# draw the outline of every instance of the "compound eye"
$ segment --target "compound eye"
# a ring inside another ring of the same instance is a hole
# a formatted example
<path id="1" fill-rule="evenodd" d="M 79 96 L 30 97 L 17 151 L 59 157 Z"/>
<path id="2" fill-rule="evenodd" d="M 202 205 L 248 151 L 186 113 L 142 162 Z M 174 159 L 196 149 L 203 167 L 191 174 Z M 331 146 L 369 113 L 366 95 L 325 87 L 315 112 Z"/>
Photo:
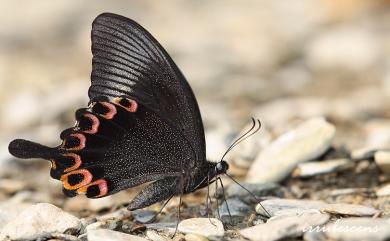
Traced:
<path id="1" fill-rule="evenodd" d="M 227 162 L 226 161 L 222 161 L 220 164 L 221 167 L 220 167 L 223 172 L 226 172 L 229 168 L 229 166 Z"/>
<path id="2" fill-rule="evenodd" d="M 223 169 L 223 167 L 221 163 L 219 163 L 221 162 L 217 163 L 216 168 L 217 171 L 222 171 Z"/>

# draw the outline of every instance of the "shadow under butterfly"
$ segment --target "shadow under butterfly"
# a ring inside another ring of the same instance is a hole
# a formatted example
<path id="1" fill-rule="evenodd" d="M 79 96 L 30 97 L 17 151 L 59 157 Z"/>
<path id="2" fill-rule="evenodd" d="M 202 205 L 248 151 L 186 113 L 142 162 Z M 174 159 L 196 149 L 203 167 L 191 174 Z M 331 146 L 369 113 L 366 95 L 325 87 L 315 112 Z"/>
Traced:
<path id="1" fill-rule="evenodd" d="M 13 140 L 9 146 L 10 154 L 20 158 L 44 158 L 51 162 L 50 176 L 63 182 L 63 193 L 70 197 L 83 193 L 89 198 L 98 198 L 110 195 L 122 190 L 150 182 L 129 204 L 128 210 L 136 210 L 173 197 L 193 192 L 219 180 L 222 186 L 220 175 L 227 174 L 228 164 L 222 159 L 218 162 L 211 162 L 206 160 L 205 136 L 201 116 L 196 99 L 187 81 L 168 54 L 152 35 L 134 21 L 119 15 L 104 12 L 93 21 L 91 34 L 93 59 L 92 64 L 91 85 L 88 92 L 90 100 L 88 107 L 77 110 L 75 116 L 77 121 L 75 126 L 61 132 L 62 145 L 52 148 L 23 139 Z M 261 124 L 253 119 L 253 125 L 251 129 L 232 144 L 224 156 L 238 143 L 256 132 Z"/>

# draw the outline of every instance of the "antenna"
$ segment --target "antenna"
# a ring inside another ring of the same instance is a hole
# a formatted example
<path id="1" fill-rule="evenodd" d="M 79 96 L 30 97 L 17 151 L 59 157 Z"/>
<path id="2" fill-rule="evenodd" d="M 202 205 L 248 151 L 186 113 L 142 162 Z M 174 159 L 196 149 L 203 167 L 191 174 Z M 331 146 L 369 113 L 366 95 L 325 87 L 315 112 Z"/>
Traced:
<path id="1" fill-rule="evenodd" d="M 221 160 L 236 146 L 246 139 L 250 137 L 259 131 L 262 125 L 261 124 L 260 120 L 256 119 L 255 120 L 252 116 L 251 121 L 252 119 L 252 125 L 249 130 L 235 140 L 230 146 L 224 154 L 221 159 Z M 259 125 L 256 127 L 257 123 Z"/>

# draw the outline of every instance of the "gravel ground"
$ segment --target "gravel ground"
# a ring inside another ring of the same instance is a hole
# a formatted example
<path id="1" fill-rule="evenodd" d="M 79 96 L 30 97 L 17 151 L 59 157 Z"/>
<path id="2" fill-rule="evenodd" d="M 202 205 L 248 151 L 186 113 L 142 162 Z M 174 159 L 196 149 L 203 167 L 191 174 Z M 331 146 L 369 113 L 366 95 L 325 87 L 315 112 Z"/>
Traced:
<path id="1" fill-rule="evenodd" d="M 207 188 L 183 197 L 181 219 L 174 240 L 390 240 L 390 45 L 390 1 L 346 0 L 294 1 L 288 4 L 281 0 L 240 2 L 234 1 L 170 1 L 163 4 L 152 1 L 58 1 L 38 0 L 33 3 L 25 0 L 3 3 L 0 21 L 0 203 L 0 240 L 109 240 L 170 240 L 176 228 L 179 198 L 173 198 L 157 217 L 162 204 L 156 204 L 143 210 L 128 212 L 125 207 L 142 187 L 127 190 L 106 198 L 94 200 L 83 197 L 67 198 L 62 194 L 61 183 L 50 178 L 48 162 L 41 160 L 17 160 L 6 151 L 9 141 L 15 138 L 26 138 L 57 146 L 61 130 L 74 124 L 74 110 L 86 105 L 91 61 L 89 32 L 92 21 L 99 13 L 110 11 L 135 19 L 149 30 L 166 48 L 188 79 L 198 99 L 206 131 L 207 155 L 210 160 L 218 160 L 235 137 L 247 129 L 252 116 L 260 119 L 263 125 L 260 132 L 237 147 L 226 158 L 230 165 L 229 174 L 257 196 L 258 201 L 228 178 L 223 178 L 228 206 L 224 203 L 222 190 L 210 185 L 213 202 L 208 212 L 205 207 Z"/>

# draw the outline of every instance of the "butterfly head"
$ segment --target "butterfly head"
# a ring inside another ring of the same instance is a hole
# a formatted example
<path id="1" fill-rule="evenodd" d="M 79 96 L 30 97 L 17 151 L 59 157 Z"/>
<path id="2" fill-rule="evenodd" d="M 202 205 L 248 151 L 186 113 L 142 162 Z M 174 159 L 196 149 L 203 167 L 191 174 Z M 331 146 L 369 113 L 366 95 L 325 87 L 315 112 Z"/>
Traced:
<path id="1" fill-rule="evenodd" d="M 222 160 L 218 162 L 215 167 L 215 171 L 217 175 L 221 174 L 225 174 L 229 168 L 229 166 L 227 162 L 223 160 Z"/>

